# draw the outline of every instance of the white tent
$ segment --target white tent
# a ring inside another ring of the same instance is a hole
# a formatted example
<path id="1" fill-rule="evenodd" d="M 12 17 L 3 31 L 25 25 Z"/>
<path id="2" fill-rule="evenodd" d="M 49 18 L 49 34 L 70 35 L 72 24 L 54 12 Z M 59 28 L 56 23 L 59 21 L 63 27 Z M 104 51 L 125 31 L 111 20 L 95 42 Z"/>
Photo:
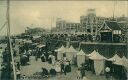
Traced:
<path id="1" fill-rule="evenodd" d="M 66 48 L 62 45 L 61 47 L 55 50 L 57 52 L 62 51 Z"/>
<path id="2" fill-rule="evenodd" d="M 90 59 L 95 60 L 105 60 L 106 58 L 105 57 L 101 55 L 97 52 L 94 50 L 89 56 Z"/>
<path id="3" fill-rule="evenodd" d="M 111 58 L 107 60 L 112 61 L 114 61 L 118 59 L 120 59 L 120 57 L 116 54 Z"/>
<path id="4" fill-rule="evenodd" d="M 81 67 L 81 64 L 85 62 L 85 52 L 84 54 L 83 50 L 80 50 L 77 54 L 77 66 L 80 67 Z"/>
<path id="5" fill-rule="evenodd" d="M 95 50 L 90 54 L 87 56 L 91 56 L 96 53 L 96 50 Z"/>
<path id="6" fill-rule="evenodd" d="M 104 66 L 106 57 L 105 59 L 105 57 L 101 55 L 97 52 L 94 50 L 89 56 L 90 59 L 94 60 L 94 67 L 96 75 L 101 75 L 99 74 L 104 73 Z"/>
<path id="7" fill-rule="evenodd" d="M 66 51 L 66 56 L 69 61 L 71 61 L 72 64 L 72 62 L 74 58 L 74 56 L 75 58 L 78 51 L 77 51 L 72 47 L 74 46 L 70 46 L 70 48 L 67 48 Z"/>
<path id="8" fill-rule="evenodd" d="M 61 60 L 63 57 L 64 52 L 65 54 L 66 49 L 62 44 L 61 48 L 60 48 L 54 51 L 58 52 L 57 53 L 57 60 Z"/>
<path id="9" fill-rule="evenodd" d="M 123 64 L 127 69 L 128 67 L 128 60 L 124 55 L 122 58 Z"/>
<path id="10" fill-rule="evenodd" d="M 119 65 L 123 65 L 123 60 L 116 54 L 111 58 L 107 60 L 113 61 L 113 64 Z"/>

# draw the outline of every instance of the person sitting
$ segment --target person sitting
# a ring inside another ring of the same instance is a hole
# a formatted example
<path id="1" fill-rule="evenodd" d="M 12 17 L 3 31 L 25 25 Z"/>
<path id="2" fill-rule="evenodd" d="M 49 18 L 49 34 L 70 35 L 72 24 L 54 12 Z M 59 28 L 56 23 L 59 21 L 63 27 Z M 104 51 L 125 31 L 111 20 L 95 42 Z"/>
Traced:
<path id="1" fill-rule="evenodd" d="M 55 69 L 51 69 L 50 72 L 51 75 L 56 75 L 56 70 Z"/>
<path id="2" fill-rule="evenodd" d="M 48 77 L 48 70 L 46 68 L 42 68 L 42 76 L 44 77 Z"/>

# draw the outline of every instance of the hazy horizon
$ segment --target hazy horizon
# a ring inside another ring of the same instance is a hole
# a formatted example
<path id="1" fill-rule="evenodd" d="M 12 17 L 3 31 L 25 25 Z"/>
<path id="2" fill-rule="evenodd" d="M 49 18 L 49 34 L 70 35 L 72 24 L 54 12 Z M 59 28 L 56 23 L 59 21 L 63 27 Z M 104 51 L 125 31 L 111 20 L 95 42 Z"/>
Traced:
<path id="1" fill-rule="evenodd" d="M 61 18 L 67 21 L 74 22 L 79 22 L 80 20 L 80 16 L 82 15 L 86 15 L 86 13 L 87 9 L 91 8 L 96 9 L 96 15 L 98 16 L 107 17 L 111 17 L 113 16 L 114 4 L 115 3 L 116 3 L 115 8 L 115 17 L 121 16 L 123 15 L 128 16 L 128 5 L 127 1 L 116 1 L 118 2 L 112 1 L 11 1 L 10 6 L 10 11 L 11 29 L 11 33 L 14 34 L 18 34 L 24 32 L 25 28 L 31 25 L 34 27 L 37 26 L 37 27 L 41 27 L 46 29 L 50 29 L 52 24 L 52 27 L 55 27 L 55 24 L 56 18 Z M 0 27 L 3 25 L 6 19 L 6 2 L 4 1 L 0 1 Z M 6 33 L 5 28 L 1 33 Z"/>

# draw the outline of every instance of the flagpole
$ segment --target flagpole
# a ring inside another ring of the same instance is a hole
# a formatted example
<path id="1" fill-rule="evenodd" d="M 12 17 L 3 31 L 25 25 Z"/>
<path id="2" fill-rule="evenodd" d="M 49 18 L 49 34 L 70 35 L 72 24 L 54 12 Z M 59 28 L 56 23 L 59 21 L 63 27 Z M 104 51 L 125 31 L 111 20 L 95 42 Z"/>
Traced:
<path id="1" fill-rule="evenodd" d="M 126 52 L 127 51 L 126 53 L 127 59 L 128 57 L 128 29 L 127 27 L 126 33 L 126 42 L 127 46 L 125 47 L 127 47 L 126 50 L 127 48 Z M 127 11 L 127 25 L 128 27 L 128 9 Z M 127 1 L 127 10 L 128 8 L 128 0 Z"/>
<path id="2" fill-rule="evenodd" d="M 16 72 L 15 68 L 14 59 L 12 51 L 12 46 L 10 38 L 10 0 L 7 0 L 7 31 L 8 43 L 9 51 L 11 55 L 12 63 L 13 70 L 14 80 L 16 80 Z"/>

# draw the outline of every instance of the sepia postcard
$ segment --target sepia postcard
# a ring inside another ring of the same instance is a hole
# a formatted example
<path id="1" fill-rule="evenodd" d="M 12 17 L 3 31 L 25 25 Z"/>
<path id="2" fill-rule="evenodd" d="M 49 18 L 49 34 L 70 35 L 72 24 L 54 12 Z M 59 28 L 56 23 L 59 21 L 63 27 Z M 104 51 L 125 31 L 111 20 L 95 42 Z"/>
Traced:
<path id="1" fill-rule="evenodd" d="M 0 0 L 0 80 L 128 80 L 128 0 L 122 0 L 124 1 L 118 0 Z"/>

